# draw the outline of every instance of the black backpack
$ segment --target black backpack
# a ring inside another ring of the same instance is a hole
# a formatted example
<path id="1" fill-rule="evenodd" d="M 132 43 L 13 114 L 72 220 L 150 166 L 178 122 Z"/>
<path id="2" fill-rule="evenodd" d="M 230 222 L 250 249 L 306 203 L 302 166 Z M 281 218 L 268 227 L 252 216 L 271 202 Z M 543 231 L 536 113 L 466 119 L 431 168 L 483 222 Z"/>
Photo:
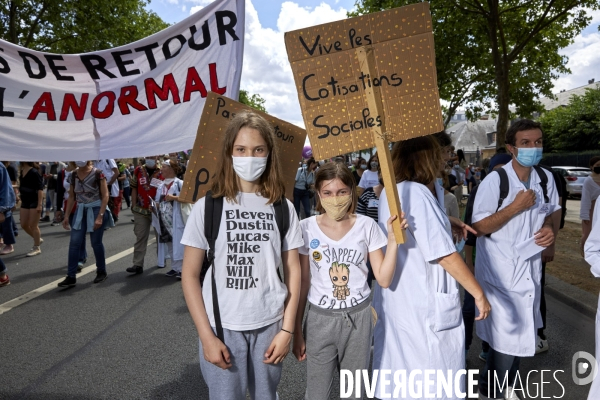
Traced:
<path id="1" fill-rule="evenodd" d="M 217 336 L 224 344 L 224 339 L 223 328 L 221 323 L 215 277 L 214 261 L 215 257 L 214 249 L 216 240 L 218 236 L 223 209 L 223 197 L 213 198 L 211 191 L 207 191 L 205 199 L 204 232 L 209 245 L 209 249 L 205 256 L 201 270 L 200 281 L 202 286 L 206 274 L 210 266 L 213 266 L 211 276 L 212 294 L 213 310 Z M 289 227 L 289 206 L 286 199 L 283 198 L 273 204 L 275 212 L 275 219 L 279 230 L 282 246 Z M 277 271 L 280 280 L 282 280 L 278 266 Z"/>
<path id="2" fill-rule="evenodd" d="M 508 196 L 510 189 L 508 176 L 505 169 L 500 168 L 489 173 L 486 177 L 491 175 L 494 172 L 498 173 L 500 180 L 500 194 L 496 211 L 497 213 L 504 201 Z M 465 224 L 471 225 L 472 221 L 473 206 L 479 185 L 472 189 L 465 210 Z M 550 202 L 547 194 L 547 188 L 548 178 L 541 166 L 537 166 L 533 166 L 540 179 L 540 185 L 542 189 L 545 203 Z M 469 232 L 466 245 L 474 245 L 475 237 L 472 233 Z M 491 233 L 485 236 L 490 237 Z"/>

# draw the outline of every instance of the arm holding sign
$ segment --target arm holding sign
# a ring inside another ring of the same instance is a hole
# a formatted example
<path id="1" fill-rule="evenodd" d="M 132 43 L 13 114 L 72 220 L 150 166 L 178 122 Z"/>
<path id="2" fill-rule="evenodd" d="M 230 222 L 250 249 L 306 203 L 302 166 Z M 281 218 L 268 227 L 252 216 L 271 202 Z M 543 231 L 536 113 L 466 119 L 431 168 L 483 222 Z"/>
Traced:
<path id="1" fill-rule="evenodd" d="M 373 272 L 379 286 L 383 288 L 388 288 L 392 281 L 396 269 L 397 253 L 398 245 L 393 231 L 392 222 L 398 218 L 394 215 L 387 220 L 388 241 L 386 251 L 384 256 L 383 250 L 379 249 L 369 253 L 369 258 Z M 407 221 L 404 217 L 404 213 L 401 213 L 402 218 L 401 227 L 403 230 L 409 227 Z"/>

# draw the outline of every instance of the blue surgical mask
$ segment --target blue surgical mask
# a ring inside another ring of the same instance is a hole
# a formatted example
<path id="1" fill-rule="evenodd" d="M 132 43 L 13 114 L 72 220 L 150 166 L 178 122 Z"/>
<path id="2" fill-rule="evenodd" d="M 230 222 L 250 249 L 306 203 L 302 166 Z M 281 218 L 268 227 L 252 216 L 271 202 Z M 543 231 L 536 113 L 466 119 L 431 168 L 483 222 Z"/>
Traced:
<path id="1" fill-rule="evenodd" d="M 455 243 L 456 250 L 460 253 L 464 248 L 465 244 L 465 242 L 464 238 L 460 238 L 462 239 L 457 243 Z"/>
<path id="2" fill-rule="evenodd" d="M 436 180 L 439 186 L 443 187 L 443 179 L 441 178 L 436 178 Z"/>
<path id="3" fill-rule="evenodd" d="M 518 153 L 516 157 L 517 161 L 521 166 L 526 167 L 531 167 L 536 165 L 540 162 L 542 158 L 543 148 L 539 147 L 533 148 L 518 148 Z"/>

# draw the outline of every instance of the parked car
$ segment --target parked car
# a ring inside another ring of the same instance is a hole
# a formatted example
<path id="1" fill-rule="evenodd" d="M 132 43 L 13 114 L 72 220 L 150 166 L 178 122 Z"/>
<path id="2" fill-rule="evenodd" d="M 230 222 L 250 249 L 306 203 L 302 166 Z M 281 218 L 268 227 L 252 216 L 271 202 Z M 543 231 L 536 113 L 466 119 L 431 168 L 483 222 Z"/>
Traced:
<path id="1" fill-rule="evenodd" d="M 591 170 L 589 168 L 581 167 L 555 166 L 551 169 L 559 173 L 564 177 L 567 182 L 568 197 L 581 197 L 583 182 L 585 178 L 591 174 Z"/>

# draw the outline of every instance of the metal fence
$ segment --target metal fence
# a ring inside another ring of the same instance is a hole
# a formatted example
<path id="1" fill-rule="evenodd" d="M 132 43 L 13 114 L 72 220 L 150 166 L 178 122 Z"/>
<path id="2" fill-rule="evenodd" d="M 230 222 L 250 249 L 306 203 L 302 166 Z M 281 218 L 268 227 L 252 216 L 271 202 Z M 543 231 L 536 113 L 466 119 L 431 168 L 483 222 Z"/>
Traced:
<path id="1" fill-rule="evenodd" d="M 580 154 L 548 154 L 543 157 L 540 164 L 550 166 L 569 166 L 584 167 L 589 168 L 589 161 L 592 157 L 596 155 L 600 155 L 600 151 L 595 154 L 594 153 Z"/>

